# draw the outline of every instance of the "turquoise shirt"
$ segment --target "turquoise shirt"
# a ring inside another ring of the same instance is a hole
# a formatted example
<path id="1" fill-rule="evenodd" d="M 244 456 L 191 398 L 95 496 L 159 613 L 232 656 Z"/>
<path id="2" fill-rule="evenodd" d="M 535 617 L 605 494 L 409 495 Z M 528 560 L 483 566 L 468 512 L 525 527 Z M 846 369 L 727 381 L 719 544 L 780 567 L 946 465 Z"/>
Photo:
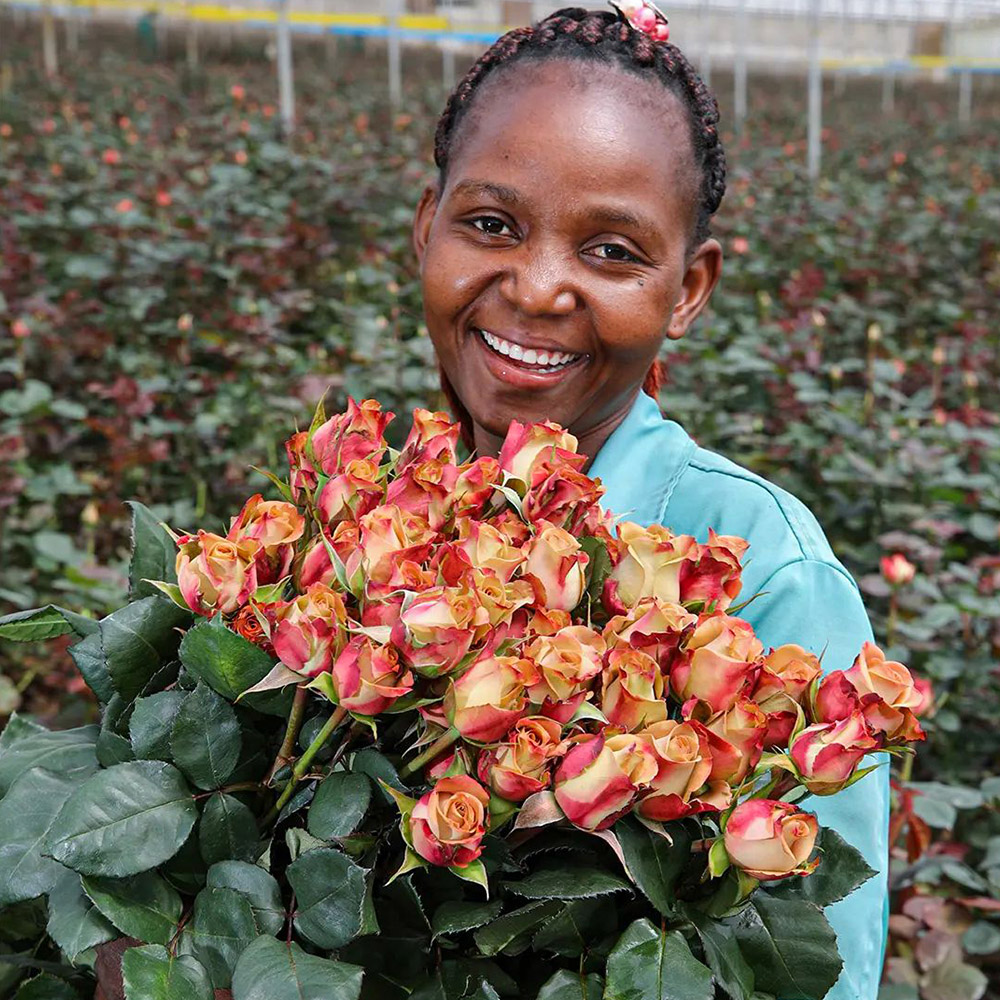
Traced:
<path id="1" fill-rule="evenodd" d="M 725 458 L 698 446 L 678 423 L 663 418 L 654 400 L 641 391 L 627 416 L 601 448 L 587 474 L 601 479 L 607 491 L 602 506 L 624 519 L 647 525 L 655 523 L 706 542 L 709 526 L 721 534 L 741 536 L 749 541 L 740 600 L 766 590 L 739 615 L 751 623 L 765 647 L 794 642 L 823 657 L 824 671 L 849 668 L 866 640 L 874 638 L 856 583 L 835 556 L 817 520 L 796 497 Z M 886 942 L 888 911 L 887 885 L 889 797 L 888 767 L 882 767 L 845 791 L 829 797 L 811 797 L 806 807 L 858 849 L 878 874 L 845 899 L 825 909 L 845 964 L 838 982 L 827 995 L 828 1000 L 876 1000 Z"/>

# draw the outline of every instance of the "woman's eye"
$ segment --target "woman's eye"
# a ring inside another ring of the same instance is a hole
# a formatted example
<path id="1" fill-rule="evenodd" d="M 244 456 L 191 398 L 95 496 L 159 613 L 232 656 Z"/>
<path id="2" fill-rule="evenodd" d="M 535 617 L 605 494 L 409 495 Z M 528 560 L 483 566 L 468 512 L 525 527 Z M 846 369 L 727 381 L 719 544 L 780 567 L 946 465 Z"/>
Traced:
<path id="1" fill-rule="evenodd" d="M 502 231 L 511 228 L 502 218 L 492 216 L 481 216 L 469 220 L 471 225 L 478 230 L 488 235 L 508 235 Z"/>
<path id="2" fill-rule="evenodd" d="M 593 248 L 594 250 L 601 259 L 617 262 L 640 262 L 639 258 L 622 245 L 610 243 L 604 243 Z"/>

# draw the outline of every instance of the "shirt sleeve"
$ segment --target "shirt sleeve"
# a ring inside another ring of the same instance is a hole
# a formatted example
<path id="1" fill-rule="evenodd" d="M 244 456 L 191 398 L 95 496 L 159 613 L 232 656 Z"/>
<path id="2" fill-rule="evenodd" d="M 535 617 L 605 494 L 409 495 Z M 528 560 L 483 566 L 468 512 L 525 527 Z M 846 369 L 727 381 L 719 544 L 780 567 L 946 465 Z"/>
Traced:
<path id="1" fill-rule="evenodd" d="M 825 1000 L 876 1000 L 885 952 L 888 922 L 888 863 L 889 769 L 886 755 L 879 755 L 865 762 L 885 764 L 851 787 L 830 797 L 811 796 L 805 806 L 816 814 L 821 826 L 831 827 L 860 852 L 877 874 L 840 902 L 826 908 L 826 915 L 837 935 L 839 950 L 844 962 L 842 973 Z M 857 587 L 844 570 L 829 563 L 808 559 L 781 566 L 760 589 L 765 592 L 748 606 L 743 616 L 751 623 L 765 647 L 794 642 L 822 657 L 823 673 L 850 667 L 865 641 L 872 640 L 872 630 Z"/>

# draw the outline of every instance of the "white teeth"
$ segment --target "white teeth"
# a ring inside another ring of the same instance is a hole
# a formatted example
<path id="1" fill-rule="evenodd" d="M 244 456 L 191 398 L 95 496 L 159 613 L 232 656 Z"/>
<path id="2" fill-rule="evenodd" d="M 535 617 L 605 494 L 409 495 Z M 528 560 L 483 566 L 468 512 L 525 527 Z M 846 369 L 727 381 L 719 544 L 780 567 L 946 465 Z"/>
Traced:
<path id="1" fill-rule="evenodd" d="M 525 349 L 515 343 L 503 339 L 480 328 L 478 332 L 486 343 L 494 350 L 501 354 L 526 364 L 543 366 L 545 371 L 552 372 L 573 361 L 578 359 L 581 355 L 562 352 L 556 352 L 538 351 L 534 349 Z"/>

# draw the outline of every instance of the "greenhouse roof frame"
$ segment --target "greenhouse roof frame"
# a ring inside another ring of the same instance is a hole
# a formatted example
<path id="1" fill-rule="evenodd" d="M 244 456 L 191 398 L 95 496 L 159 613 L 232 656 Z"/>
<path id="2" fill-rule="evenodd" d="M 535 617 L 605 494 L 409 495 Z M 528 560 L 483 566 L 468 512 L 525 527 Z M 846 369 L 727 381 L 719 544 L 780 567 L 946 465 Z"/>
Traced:
<path id="1" fill-rule="evenodd" d="M 844 19 L 882 20 L 913 23 L 967 22 L 985 18 L 1000 17 L 1000 0 L 819 0 L 820 16 L 824 19 Z M 813 0 L 669 0 L 668 4 L 660 4 L 667 15 L 672 10 L 736 13 L 745 7 L 747 12 L 800 18 L 813 14 Z"/>

